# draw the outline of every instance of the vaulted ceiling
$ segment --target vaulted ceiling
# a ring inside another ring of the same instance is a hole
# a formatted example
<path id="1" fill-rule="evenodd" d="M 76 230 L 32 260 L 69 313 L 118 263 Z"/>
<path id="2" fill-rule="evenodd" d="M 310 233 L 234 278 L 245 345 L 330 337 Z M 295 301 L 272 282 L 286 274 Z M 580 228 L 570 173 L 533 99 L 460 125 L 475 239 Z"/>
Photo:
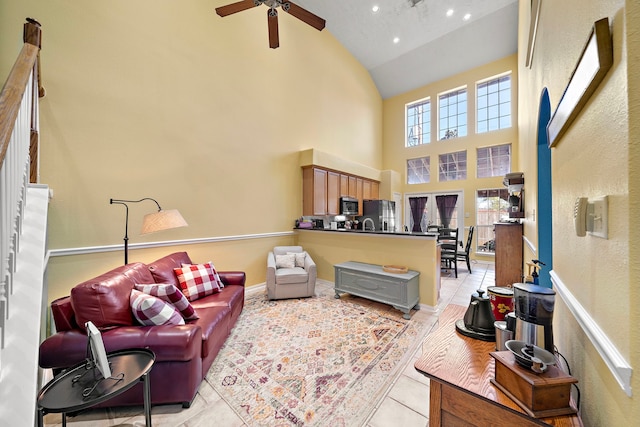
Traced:
<path id="1" fill-rule="evenodd" d="M 466 70 L 514 54 L 517 50 L 518 0 L 293 0 L 296 4 L 325 19 L 327 28 L 362 64 L 369 72 L 383 98 L 388 98 Z M 373 6 L 379 6 L 375 12 Z"/>

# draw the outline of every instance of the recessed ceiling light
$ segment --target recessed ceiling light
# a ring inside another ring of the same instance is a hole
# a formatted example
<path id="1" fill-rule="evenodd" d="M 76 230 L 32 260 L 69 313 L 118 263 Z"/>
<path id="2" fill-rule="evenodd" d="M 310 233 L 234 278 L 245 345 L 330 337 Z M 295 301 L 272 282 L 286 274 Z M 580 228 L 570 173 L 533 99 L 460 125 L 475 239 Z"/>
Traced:
<path id="1" fill-rule="evenodd" d="M 379 11 L 379 7 L 378 5 L 374 5 L 372 8 L 372 11 L 375 13 Z"/>
<path id="2" fill-rule="evenodd" d="M 446 15 L 447 17 L 451 17 L 454 13 L 454 10 L 453 9 L 449 9 L 448 11 L 447 9 Z"/>
<path id="3" fill-rule="evenodd" d="M 463 19 L 466 21 L 470 19 L 471 18 L 471 14 L 469 13 L 468 13 L 464 15 Z"/>
<path id="4" fill-rule="evenodd" d="M 399 37 L 394 37 L 393 42 L 395 44 L 399 43 L 400 40 Z"/>

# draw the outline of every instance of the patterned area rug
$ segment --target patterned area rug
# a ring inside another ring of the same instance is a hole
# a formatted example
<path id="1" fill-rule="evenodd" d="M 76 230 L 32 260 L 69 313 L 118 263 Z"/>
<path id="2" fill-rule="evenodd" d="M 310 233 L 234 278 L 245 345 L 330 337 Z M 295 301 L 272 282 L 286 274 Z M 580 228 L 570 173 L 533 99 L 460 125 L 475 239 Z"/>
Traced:
<path id="1" fill-rule="evenodd" d="M 428 331 L 431 323 L 419 320 L 427 317 L 413 314 L 411 320 L 402 319 L 402 313 L 390 306 L 343 294 L 340 299 L 334 299 L 333 283 L 318 281 L 315 298 L 268 301 L 264 292 L 248 294 L 242 315 L 208 373 L 207 380 L 249 426 L 359 426 L 363 424 L 391 384 L 400 373 Z"/>

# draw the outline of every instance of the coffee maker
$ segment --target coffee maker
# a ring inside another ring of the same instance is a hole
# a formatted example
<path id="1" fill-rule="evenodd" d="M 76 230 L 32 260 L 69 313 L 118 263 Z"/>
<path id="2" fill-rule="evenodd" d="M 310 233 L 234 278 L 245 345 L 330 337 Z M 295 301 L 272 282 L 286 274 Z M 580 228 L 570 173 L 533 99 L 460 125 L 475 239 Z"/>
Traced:
<path id="1" fill-rule="evenodd" d="M 554 347 L 552 325 L 553 313 L 555 301 L 555 291 L 551 289 L 537 285 L 526 283 L 517 283 L 513 285 L 514 297 L 514 308 L 516 320 L 515 325 L 514 339 L 543 348 L 552 354 L 555 352 Z"/>

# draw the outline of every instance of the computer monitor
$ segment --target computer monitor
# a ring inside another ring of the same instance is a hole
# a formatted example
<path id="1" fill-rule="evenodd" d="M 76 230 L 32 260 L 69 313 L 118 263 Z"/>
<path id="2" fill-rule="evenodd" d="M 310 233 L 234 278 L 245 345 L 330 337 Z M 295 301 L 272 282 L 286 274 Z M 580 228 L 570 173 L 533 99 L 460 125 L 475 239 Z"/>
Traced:
<path id="1" fill-rule="evenodd" d="M 101 374 L 105 379 L 111 377 L 111 372 L 101 334 L 97 327 L 90 321 L 85 323 L 85 324 L 89 340 L 91 359 Z"/>

